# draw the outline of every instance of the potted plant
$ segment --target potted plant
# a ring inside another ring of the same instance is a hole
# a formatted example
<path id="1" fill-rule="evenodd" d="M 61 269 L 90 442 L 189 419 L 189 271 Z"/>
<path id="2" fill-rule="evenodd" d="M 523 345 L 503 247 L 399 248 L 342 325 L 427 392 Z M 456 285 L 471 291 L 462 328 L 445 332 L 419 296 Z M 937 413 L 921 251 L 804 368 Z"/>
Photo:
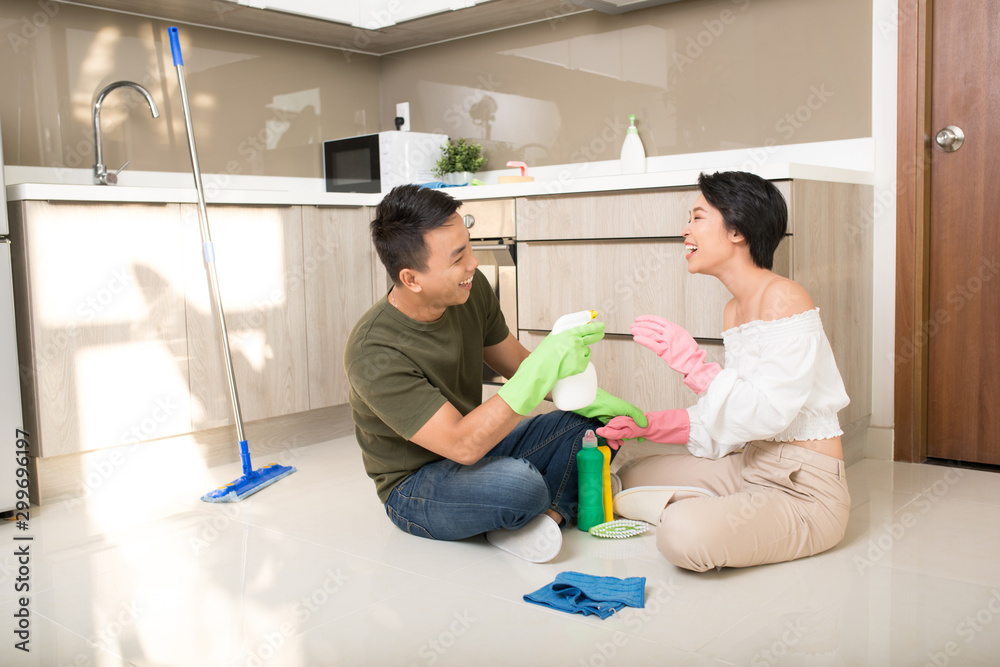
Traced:
<path id="1" fill-rule="evenodd" d="M 451 184 L 465 184 L 471 181 L 474 173 L 478 171 L 484 164 L 487 159 L 482 154 L 482 146 L 475 143 L 468 142 L 463 138 L 459 138 L 455 143 L 449 142 L 442 147 L 442 156 L 436 163 L 434 174 Z"/>

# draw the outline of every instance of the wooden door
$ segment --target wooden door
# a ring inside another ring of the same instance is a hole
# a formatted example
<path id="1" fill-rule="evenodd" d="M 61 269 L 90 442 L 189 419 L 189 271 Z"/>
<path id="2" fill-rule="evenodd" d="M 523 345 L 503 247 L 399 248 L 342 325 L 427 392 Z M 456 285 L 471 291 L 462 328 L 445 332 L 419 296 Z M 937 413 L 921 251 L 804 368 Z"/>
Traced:
<path id="1" fill-rule="evenodd" d="M 1000 276 L 1000 50 L 1000 4 L 995 0 L 936 0 L 933 4 L 931 115 L 932 136 L 929 255 L 928 388 L 927 456 L 931 457 L 1000 465 Z M 964 134 L 964 143 L 955 152 L 940 151 L 935 133 L 948 126 L 957 126 Z"/>

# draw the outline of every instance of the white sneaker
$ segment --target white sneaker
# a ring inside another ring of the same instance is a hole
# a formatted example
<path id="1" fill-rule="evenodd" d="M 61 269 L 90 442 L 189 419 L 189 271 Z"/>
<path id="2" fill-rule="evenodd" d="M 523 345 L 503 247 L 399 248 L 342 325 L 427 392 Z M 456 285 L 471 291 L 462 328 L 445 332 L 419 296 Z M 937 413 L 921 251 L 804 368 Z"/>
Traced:
<path id="1" fill-rule="evenodd" d="M 500 549 L 525 560 L 536 563 L 543 563 L 552 560 L 560 552 L 562 541 L 562 532 L 555 520 L 544 513 L 533 519 L 524 526 L 515 530 L 499 529 L 485 533 L 488 542 Z"/>
<path id="2" fill-rule="evenodd" d="M 715 497 L 714 493 L 706 489 L 696 487 L 678 486 L 640 486 L 623 490 L 614 497 L 613 506 L 614 513 L 629 519 L 644 521 L 656 525 L 663 510 L 671 500 L 679 500 L 689 498 L 700 498 Z"/>

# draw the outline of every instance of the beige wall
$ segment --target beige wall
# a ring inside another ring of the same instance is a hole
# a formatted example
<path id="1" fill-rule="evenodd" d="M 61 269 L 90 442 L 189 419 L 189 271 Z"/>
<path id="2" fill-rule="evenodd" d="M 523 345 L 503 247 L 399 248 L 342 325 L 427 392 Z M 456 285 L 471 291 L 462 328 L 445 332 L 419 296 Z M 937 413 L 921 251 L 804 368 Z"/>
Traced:
<path id="1" fill-rule="evenodd" d="M 391 129 L 396 102 L 411 102 L 412 129 L 473 138 L 486 146 L 489 169 L 502 168 L 509 158 L 543 165 L 617 158 L 629 113 L 635 113 L 648 156 L 667 155 L 774 144 L 789 144 L 871 136 L 871 0 L 691 0 L 615 16 L 590 12 L 377 58 L 217 30 L 180 26 L 201 167 L 207 173 L 321 177 L 320 140 Z M 102 110 L 105 161 L 112 170 L 130 159 L 130 170 L 181 171 L 189 170 L 184 124 L 166 31 L 168 22 L 51 2 L 7 0 L 0 4 L 0 118 L 6 164 L 83 168 L 93 165 L 92 103 L 97 91 L 112 81 L 129 78 L 148 87 L 161 108 L 162 118 L 153 121 L 140 97 L 128 89 L 112 92 Z"/>
<path id="2" fill-rule="evenodd" d="M 628 114 L 635 113 L 647 155 L 667 155 L 776 144 L 790 144 L 871 136 L 871 0 L 691 0 L 615 16 L 590 12 L 382 57 L 382 126 L 390 126 L 396 102 L 411 102 L 413 129 L 475 138 L 483 144 L 490 159 L 486 169 L 503 168 L 508 159 L 525 159 L 529 164 L 542 165 L 618 158 Z"/>
<path id="3" fill-rule="evenodd" d="M 161 118 L 153 120 L 141 95 L 125 88 L 113 91 L 107 98 L 101 113 L 105 162 L 112 170 L 131 159 L 128 169 L 183 172 L 190 169 L 185 127 L 167 33 L 168 22 L 70 5 L 22 0 L 4 0 L 0 5 L 0 115 L 6 164 L 34 166 L 88 168 L 95 162 L 91 108 L 97 92 L 110 82 L 127 78 L 147 87 L 160 107 Z M 180 25 L 180 33 L 200 163 L 204 172 L 280 176 L 318 177 L 322 175 L 321 140 L 379 130 L 379 63 L 377 58 L 222 31 Z"/>

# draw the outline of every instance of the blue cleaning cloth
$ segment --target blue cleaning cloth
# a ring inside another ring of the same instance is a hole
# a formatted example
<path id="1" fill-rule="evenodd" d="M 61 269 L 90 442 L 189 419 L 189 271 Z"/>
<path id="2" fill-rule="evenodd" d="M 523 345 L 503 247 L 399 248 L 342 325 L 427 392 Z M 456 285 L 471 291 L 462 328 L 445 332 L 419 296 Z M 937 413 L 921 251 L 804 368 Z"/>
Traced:
<path id="1" fill-rule="evenodd" d="M 460 187 L 465 187 L 470 184 L 448 184 L 438 181 L 434 182 L 431 182 L 420 184 L 419 185 L 420 188 L 435 189 L 445 188 Z"/>
<path id="2" fill-rule="evenodd" d="M 604 577 L 574 572 L 559 573 L 553 582 L 523 597 L 526 602 L 546 606 L 569 613 L 580 613 L 584 615 L 597 615 L 604 620 L 626 606 L 644 608 L 644 599 L 645 577 L 631 577 L 623 579 L 612 577 Z"/>

